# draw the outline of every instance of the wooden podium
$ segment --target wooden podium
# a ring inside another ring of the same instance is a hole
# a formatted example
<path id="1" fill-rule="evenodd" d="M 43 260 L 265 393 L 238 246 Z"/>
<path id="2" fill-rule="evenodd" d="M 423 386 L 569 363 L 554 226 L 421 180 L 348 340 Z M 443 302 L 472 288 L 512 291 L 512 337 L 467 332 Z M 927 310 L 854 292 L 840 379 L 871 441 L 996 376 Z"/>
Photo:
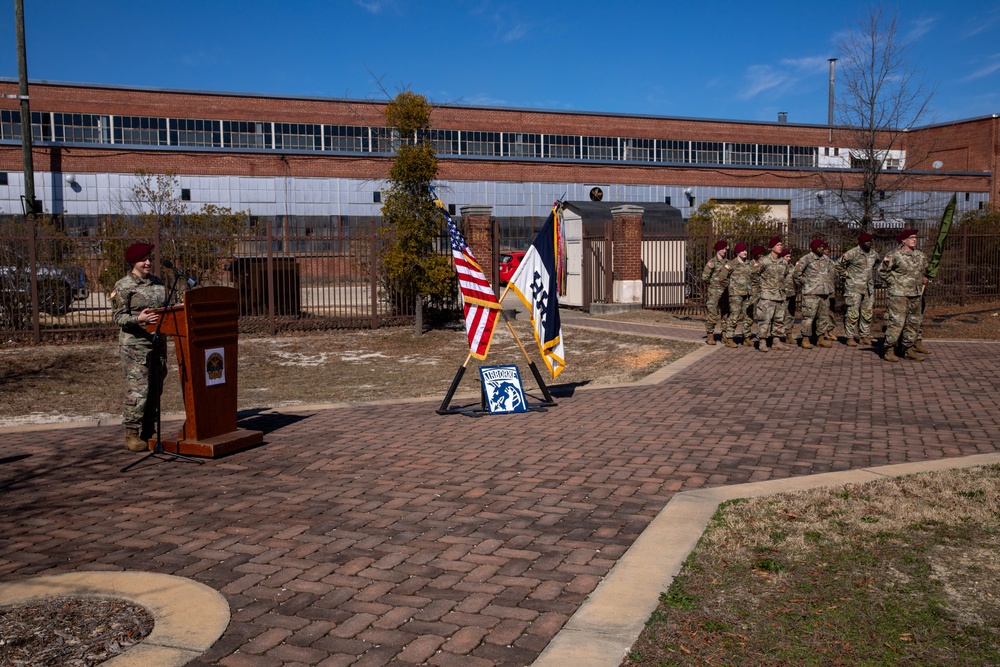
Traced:
<path id="1" fill-rule="evenodd" d="M 173 306 L 162 311 L 160 333 L 174 337 L 186 416 L 184 424 L 176 437 L 160 437 L 163 448 L 168 452 L 213 458 L 251 447 L 263 441 L 263 432 L 237 428 L 238 346 L 238 289 L 224 287 L 199 287 L 184 293 L 184 304 Z M 147 331 L 155 331 L 157 325 L 147 325 Z M 151 450 L 156 441 L 150 441 Z"/>

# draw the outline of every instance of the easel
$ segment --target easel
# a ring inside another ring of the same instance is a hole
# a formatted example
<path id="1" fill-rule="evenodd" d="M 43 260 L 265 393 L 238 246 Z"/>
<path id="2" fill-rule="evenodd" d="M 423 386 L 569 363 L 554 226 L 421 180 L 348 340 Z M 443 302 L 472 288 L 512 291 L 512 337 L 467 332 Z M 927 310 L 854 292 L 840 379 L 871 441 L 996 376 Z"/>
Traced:
<path id="1" fill-rule="evenodd" d="M 472 417 L 479 417 L 489 413 L 485 408 L 485 396 L 481 396 L 481 403 L 479 408 L 466 407 L 451 407 L 451 402 L 463 377 L 469 363 L 473 355 L 469 352 L 465 361 L 459 368 L 441 405 L 436 412 L 441 415 L 454 414 L 462 414 Z M 553 399 L 536 365 L 531 359 L 511 323 L 505 311 L 501 309 L 500 314 L 509 329 L 526 360 L 534 378 L 545 399 L 541 402 L 528 404 L 528 411 L 542 411 L 557 404 Z M 502 302 L 509 289 L 509 285 L 498 301 Z"/>

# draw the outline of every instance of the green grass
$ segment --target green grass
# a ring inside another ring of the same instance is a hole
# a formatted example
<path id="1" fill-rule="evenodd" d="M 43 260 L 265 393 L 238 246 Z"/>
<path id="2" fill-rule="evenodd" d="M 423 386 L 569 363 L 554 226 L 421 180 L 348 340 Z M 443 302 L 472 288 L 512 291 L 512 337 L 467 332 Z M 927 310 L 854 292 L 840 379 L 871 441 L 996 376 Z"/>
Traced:
<path id="1" fill-rule="evenodd" d="M 856 486 L 723 505 L 671 587 L 660 596 L 660 603 L 623 665 L 634 667 L 710 665 L 750 667 L 780 665 L 939 665 L 943 667 L 1000 665 L 1000 584 L 998 578 L 1000 467 L 991 467 L 920 476 Z"/>

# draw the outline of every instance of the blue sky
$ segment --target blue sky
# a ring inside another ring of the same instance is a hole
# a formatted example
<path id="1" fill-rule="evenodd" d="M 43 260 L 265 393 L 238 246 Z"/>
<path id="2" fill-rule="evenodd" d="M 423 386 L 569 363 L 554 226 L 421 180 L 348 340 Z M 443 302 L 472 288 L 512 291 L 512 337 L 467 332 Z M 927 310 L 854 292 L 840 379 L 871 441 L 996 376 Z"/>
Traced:
<path id="1" fill-rule="evenodd" d="M 779 111 L 788 111 L 790 122 L 824 124 L 827 117 L 828 58 L 836 56 L 836 45 L 869 4 L 853 0 L 736 2 L 487 0 L 283 0 L 173 0 L 164 3 L 133 0 L 25 0 L 29 77 L 42 80 L 289 95 L 385 99 L 376 79 L 391 93 L 407 87 L 438 103 L 445 103 L 747 120 L 775 120 Z M 1000 3 L 995 0 L 907 0 L 898 4 L 901 36 L 911 48 L 914 62 L 936 89 L 926 122 L 937 122 L 1000 113 Z M 17 78 L 13 0 L 0 4 L 0 77 Z"/>

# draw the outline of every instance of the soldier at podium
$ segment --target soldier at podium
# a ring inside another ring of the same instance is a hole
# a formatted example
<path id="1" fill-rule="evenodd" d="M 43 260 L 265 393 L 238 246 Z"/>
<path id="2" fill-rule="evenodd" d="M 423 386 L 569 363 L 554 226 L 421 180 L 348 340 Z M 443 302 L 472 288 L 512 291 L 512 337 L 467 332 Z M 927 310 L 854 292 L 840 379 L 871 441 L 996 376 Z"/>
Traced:
<path id="1" fill-rule="evenodd" d="M 112 303 L 114 323 L 122 329 L 119 336 L 119 351 L 123 366 L 125 381 L 123 420 L 125 428 L 125 447 L 130 451 L 138 452 L 148 450 L 147 441 L 155 436 L 156 410 L 166 374 L 166 336 L 161 337 L 154 347 L 153 336 L 145 327 L 149 324 L 156 324 L 160 315 L 152 309 L 164 307 L 165 286 L 159 278 L 151 274 L 152 263 L 150 256 L 154 246 L 146 243 L 133 243 L 126 249 L 125 260 L 129 268 L 127 275 L 116 283 L 110 295 Z"/>

